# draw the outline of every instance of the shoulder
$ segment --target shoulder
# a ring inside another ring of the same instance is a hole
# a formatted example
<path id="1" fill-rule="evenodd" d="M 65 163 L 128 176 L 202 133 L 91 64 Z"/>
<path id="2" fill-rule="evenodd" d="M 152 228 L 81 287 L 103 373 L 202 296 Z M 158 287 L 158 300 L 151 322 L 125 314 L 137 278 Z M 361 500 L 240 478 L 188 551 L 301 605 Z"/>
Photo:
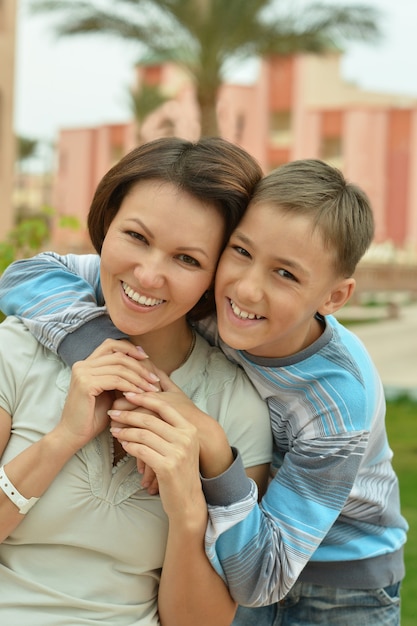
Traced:
<path id="1" fill-rule="evenodd" d="M 14 316 L 8 316 L 0 325 L 0 343 L 1 347 L 0 358 L 1 365 L 4 367 L 6 364 L 13 369 L 21 371 L 26 363 L 29 366 L 35 360 L 45 357 L 49 361 L 60 361 L 60 359 L 49 350 L 42 345 L 32 334 L 23 322 L 18 318 Z"/>
<path id="2" fill-rule="evenodd" d="M 25 397 L 33 412 L 36 402 L 33 395 L 39 395 L 45 398 L 45 394 L 49 392 L 51 381 L 57 381 L 57 377 L 64 366 L 60 360 L 51 352 L 40 344 L 18 318 L 10 316 L 0 326 L 0 404 L 9 414 L 14 414 L 21 398 Z"/>
<path id="3" fill-rule="evenodd" d="M 329 316 L 326 320 L 332 332 L 332 337 L 328 344 L 320 351 L 321 355 L 328 359 L 334 368 L 344 373 L 344 375 L 356 380 L 361 385 L 366 385 L 375 375 L 376 369 L 371 357 L 364 344 L 355 333 L 345 327 L 333 317 Z"/>
<path id="4" fill-rule="evenodd" d="M 211 345 L 201 336 L 197 335 L 197 341 L 196 346 L 199 356 L 204 367 L 204 371 L 208 382 L 213 391 L 233 385 L 242 385 L 252 391 L 255 391 L 249 378 L 242 368 L 236 362 L 232 362 L 222 351 L 220 348 Z"/>
<path id="5" fill-rule="evenodd" d="M 7 345 L 11 342 L 13 342 L 16 349 L 26 345 L 30 348 L 33 348 L 38 343 L 20 319 L 14 316 L 8 316 L 0 325 L 0 331 L 2 351 L 1 351 L 4 357 L 7 352 Z"/>

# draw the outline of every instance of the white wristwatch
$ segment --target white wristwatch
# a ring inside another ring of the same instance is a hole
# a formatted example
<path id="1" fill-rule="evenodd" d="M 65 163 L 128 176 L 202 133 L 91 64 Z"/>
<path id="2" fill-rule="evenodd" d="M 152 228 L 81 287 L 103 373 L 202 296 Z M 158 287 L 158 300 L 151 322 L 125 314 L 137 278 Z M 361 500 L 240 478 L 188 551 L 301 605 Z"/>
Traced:
<path id="1" fill-rule="evenodd" d="M 0 488 L 7 496 L 17 507 L 19 509 L 19 513 L 26 514 L 33 506 L 40 498 L 35 497 L 31 497 L 30 499 L 25 498 L 14 486 L 8 478 L 3 466 L 0 469 Z"/>

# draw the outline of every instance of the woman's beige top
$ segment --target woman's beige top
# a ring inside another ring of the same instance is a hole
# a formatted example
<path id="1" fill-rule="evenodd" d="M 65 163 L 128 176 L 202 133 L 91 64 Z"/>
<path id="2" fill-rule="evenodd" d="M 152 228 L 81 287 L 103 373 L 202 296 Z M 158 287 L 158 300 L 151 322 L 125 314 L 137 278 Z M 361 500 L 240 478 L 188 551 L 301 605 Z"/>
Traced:
<path id="1" fill-rule="evenodd" d="M 71 626 L 107 623 L 112 626 L 152 626 L 159 623 L 157 613 L 157 594 L 167 535 L 167 519 L 158 496 L 151 496 L 141 488 L 135 458 L 129 458 L 114 469 L 112 465 L 112 438 L 107 430 L 82 449 L 70 460 L 45 493 L 7 540 L 0 545 L 0 623 L 12 626 Z M 60 418 L 70 380 L 70 369 L 57 357 L 39 344 L 16 318 L 10 317 L 0 327 L 0 406 L 13 416 L 13 428 L 10 440 L 0 462 L 6 463 L 26 447 L 52 429 Z M 268 411 L 241 369 L 230 363 L 220 352 L 198 336 L 194 351 L 186 363 L 172 374 L 172 378 L 199 407 L 220 422 L 233 445 L 239 448 L 246 466 L 269 462 L 271 458 L 271 437 Z"/>

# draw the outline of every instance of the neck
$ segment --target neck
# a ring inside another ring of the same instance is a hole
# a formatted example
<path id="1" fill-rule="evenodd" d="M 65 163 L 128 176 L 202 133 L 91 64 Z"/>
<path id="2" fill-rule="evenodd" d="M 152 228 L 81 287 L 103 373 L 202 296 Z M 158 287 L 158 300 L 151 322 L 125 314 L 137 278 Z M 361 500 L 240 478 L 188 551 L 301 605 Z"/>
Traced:
<path id="1" fill-rule="evenodd" d="M 153 332 L 138 336 L 130 337 L 131 341 L 136 345 L 140 345 L 145 351 L 155 366 L 161 369 L 169 375 L 183 364 L 187 357 L 193 342 L 193 331 L 184 318 L 183 323 L 160 329 Z"/>

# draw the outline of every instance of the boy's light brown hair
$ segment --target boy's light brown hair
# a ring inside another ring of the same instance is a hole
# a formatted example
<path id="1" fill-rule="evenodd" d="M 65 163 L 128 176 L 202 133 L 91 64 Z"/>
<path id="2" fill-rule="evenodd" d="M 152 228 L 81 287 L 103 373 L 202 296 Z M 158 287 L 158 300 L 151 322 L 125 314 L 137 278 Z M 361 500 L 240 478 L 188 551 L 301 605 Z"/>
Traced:
<path id="1" fill-rule="evenodd" d="M 335 271 L 337 275 L 347 278 L 352 276 L 357 264 L 372 242 L 374 235 L 374 220 L 370 202 L 366 194 L 360 187 L 347 181 L 341 171 L 320 160 L 312 159 L 305 159 L 290 162 L 278 167 L 263 178 L 257 185 L 251 203 L 251 207 L 260 203 L 275 204 L 279 210 L 287 214 L 296 213 L 311 217 L 313 229 L 319 228 L 325 247 L 335 251 Z"/>

